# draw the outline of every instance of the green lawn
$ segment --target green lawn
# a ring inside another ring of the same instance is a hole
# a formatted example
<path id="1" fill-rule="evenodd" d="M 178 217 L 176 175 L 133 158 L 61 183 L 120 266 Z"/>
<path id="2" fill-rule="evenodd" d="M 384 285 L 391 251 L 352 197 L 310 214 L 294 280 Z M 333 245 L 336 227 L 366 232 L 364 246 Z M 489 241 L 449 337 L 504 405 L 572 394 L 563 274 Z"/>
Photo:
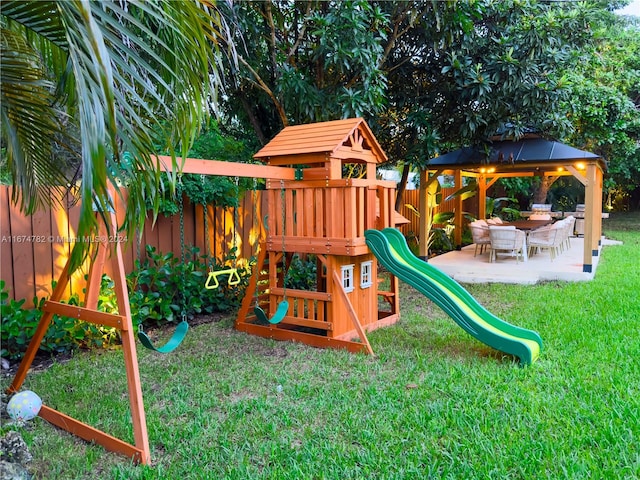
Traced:
<path id="1" fill-rule="evenodd" d="M 543 479 L 548 478 L 631 479 L 640 477 L 640 215 L 618 214 L 605 222 L 606 236 L 623 241 L 624 245 L 604 248 L 594 282 L 533 285 L 469 285 L 469 290 L 489 309 L 506 320 L 539 332 L 546 344 L 539 360 L 528 369 L 473 339 L 415 290 L 402 285 L 402 322 L 369 335 L 376 358 L 271 341 L 234 332 L 231 320 L 194 327 L 179 350 L 164 356 L 141 350 L 139 355 L 153 466 L 133 466 L 125 459 L 62 433 L 38 418 L 22 431 L 34 457 L 32 468 L 36 478 L 57 479 L 426 479 Z M 72 360 L 28 377 L 25 387 L 42 395 L 48 404 L 121 438 L 132 440 L 121 353 L 113 351 L 78 355 Z M 2 378 L 5 389 L 10 379 Z"/>

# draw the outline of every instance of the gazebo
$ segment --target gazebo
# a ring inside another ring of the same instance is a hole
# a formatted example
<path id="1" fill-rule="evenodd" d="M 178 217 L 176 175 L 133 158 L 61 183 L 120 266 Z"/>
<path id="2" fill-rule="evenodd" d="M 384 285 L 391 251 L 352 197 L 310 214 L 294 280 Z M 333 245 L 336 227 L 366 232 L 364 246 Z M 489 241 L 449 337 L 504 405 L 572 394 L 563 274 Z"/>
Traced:
<path id="1" fill-rule="evenodd" d="M 420 188 L 420 210 L 421 214 L 420 235 L 420 255 L 426 258 L 427 250 L 428 226 L 430 222 L 428 204 L 429 187 L 442 174 L 448 172 L 453 174 L 457 188 L 462 188 L 462 177 L 474 177 L 478 185 L 479 205 L 478 218 L 485 218 L 486 191 L 500 178 L 536 176 L 545 177 L 551 183 L 560 177 L 572 175 L 585 186 L 585 214 L 583 272 L 591 272 L 593 268 L 593 257 L 598 255 L 602 229 L 603 174 L 606 170 L 606 163 L 603 158 L 593 153 L 581 150 L 559 142 L 530 135 L 517 141 L 509 140 L 500 140 L 491 142 L 485 147 L 466 147 L 431 159 L 428 168 L 421 171 Z M 463 219 L 462 210 L 462 199 L 458 197 L 455 210 L 455 245 L 461 245 Z"/>

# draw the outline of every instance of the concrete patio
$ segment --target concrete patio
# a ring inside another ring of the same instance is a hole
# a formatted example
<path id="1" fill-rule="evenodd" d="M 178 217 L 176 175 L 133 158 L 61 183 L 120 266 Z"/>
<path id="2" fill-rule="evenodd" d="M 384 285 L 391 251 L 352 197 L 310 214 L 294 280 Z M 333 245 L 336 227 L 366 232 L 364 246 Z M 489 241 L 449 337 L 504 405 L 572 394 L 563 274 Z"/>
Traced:
<path id="1" fill-rule="evenodd" d="M 545 251 L 533 255 L 526 260 L 517 262 L 515 257 L 500 256 L 496 262 L 490 264 L 488 249 L 483 253 L 474 257 L 475 244 L 467 246 L 458 251 L 454 251 L 429 259 L 430 264 L 437 267 L 454 279 L 462 283 L 493 283 L 534 284 L 544 281 L 588 281 L 593 279 L 599 262 L 600 256 L 593 258 L 593 271 L 589 273 L 583 272 L 583 249 L 584 239 L 580 237 L 571 237 L 571 249 L 566 250 L 551 261 L 549 252 Z M 601 243 L 600 252 L 603 246 L 620 244 L 603 238 Z"/>

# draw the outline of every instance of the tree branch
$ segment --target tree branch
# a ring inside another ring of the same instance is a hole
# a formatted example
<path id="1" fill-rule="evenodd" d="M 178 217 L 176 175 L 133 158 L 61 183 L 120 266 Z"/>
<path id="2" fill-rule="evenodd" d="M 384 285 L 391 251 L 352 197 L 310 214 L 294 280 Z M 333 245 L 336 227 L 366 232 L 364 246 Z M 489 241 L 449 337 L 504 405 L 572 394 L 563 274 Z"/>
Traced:
<path id="1" fill-rule="evenodd" d="M 277 98 L 273 92 L 260 76 L 242 56 L 238 55 L 238 59 L 242 65 L 244 65 L 250 72 L 255 79 L 256 84 L 270 97 L 275 107 L 282 122 L 285 127 L 289 125 L 287 119 L 286 114 L 282 105 Z"/>

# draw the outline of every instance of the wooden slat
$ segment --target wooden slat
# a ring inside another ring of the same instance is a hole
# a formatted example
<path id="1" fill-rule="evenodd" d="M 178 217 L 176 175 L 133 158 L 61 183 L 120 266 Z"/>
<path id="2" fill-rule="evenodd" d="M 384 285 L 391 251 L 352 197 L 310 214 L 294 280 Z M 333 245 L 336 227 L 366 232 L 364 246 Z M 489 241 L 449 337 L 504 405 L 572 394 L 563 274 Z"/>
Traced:
<path id="1" fill-rule="evenodd" d="M 358 213 L 357 224 L 356 237 L 364 237 L 365 228 L 366 216 L 367 212 L 366 210 L 367 206 L 366 201 L 366 190 L 363 188 L 357 188 L 356 205 Z"/>
<path id="2" fill-rule="evenodd" d="M 314 216 L 314 229 L 315 233 L 314 235 L 319 237 L 326 235 L 326 213 L 324 209 L 324 197 L 327 193 L 323 190 L 319 189 L 314 189 L 314 207 L 315 211 Z"/>
<path id="3" fill-rule="evenodd" d="M 9 214 L 12 219 L 11 232 L 12 250 L 13 256 L 11 260 L 13 262 L 14 294 L 18 299 L 31 299 L 35 296 L 34 279 L 34 261 L 32 244 L 31 239 L 32 232 L 30 219 L 21 215 L 18 205 L 10 203 L 9 208 Z M 2 263 L 5 264 L 7 261 L 3 259 Z"/>
<path id="4" fill-rule="evenodd" d="M 294 210 L 293 211 L 294 202 L 293 193 L 294 191 L 290 189 L 285 189 L 285 216 L 284 235 L 289 236 L 294 235 L 294 218 L 292 214 Z M 282 210 L 279 215 L 283 215 Z"/>
<path id="5" fill-rule="evenodd" d="M 173 251 L 172 236 L 170 233 L 171 231 L 171 219 L 164 216 L 160 215 L 157 220 L 154 229 L 157 235 L 156 237 L 159 251 L 164 253 Z"/>
<path id="6" fill-rule="evenodd" d="M 357 236 L 358 224 L 358 218 L 362 217 L 365 212 L 359 212 L 357 208 L 356 193 L 356 188 L 352 188 L 344 191 L 344 218 L 345 238 L 354 238 Z"/>
<path id="7" fill-rule="evenodd" d="M 33 258 L 38 260 L 34 262 L 34 279 L 35 295 L 39 297 L 47 296 L 51 288 L 51 283 L 54 279 L 53 274 L 53 262 L 51 244 L 49 239 L 51 230 L 51 218 L 49 212 L 45 210 L 38 210 L 31 218 L 33 246 Z"/>
<path id="8" fill-rule="evenodd" d="M 324 181 L 328 179 L 329 175 L 329 170 L 323 166 L 324 167 L 308 168 L 303 169 L 303 178 L 305 183 L 314 180 L 322 180 Z"/>
<path id="9" fill-rule="evenodd" d="M 67 317 L 74 318 L 99 325 L 103 325 L 124 330 L 127 328 L 126 322 L 123 316 L 101 312 L 82 307 L 62 303 L 54 301 L 46 301 L 41 309 L 46 312 L 52 313 Z"/>
<path id="10" fill-rule="evenodd" d="M 373 188 L 368 188 L 366 194 L 366 220 L 365 229 L 372 229 L 376 228 L 376 217 L 377 189 Z"/>
<path id="11" fill-rule="evenodd" d="M 15 290 L 13 264 L 13 244 L 11 236 L 11 226 L 12 220 L 11 211 L 9 207 L 10 203 L 10 197 L 9 188 L 5 186 L 0 186 L 0 208 L 3 213 L 0 216 L 0 257 L 2 264 L 2 278 L 5 282 L 5 286 L 10 296 L 15 299 L 20 298 L 15 296 Z"/>
<path id="12" fill-rule="evenodd" d="M 291 219 L 295 221 L 294 225 L 294 229 L 295 235 L 300 236 L 305 236 L 305 225 L 306 221 L 305 217 L 304 198 L 304 190 L 296 190 L 294 197 L 295 212 Z"/>
<path id="13" fill-rule="evenodd" d="M 243 323 L 237 326 L 238 330 L 254 335 L 277 340 L 300 342 L 314 347 L 344 349 L 354 353 L 367 353 L 366 346 L 361 343 L 321 336 L 300 332 L 292 331 L 281 328 L 264 326 L 248 323 Z"/>
<path id="14" fill-rule="evenodd" d="M 333 328 L 333 324 L 330 322 L 319 321 L 296 317 L 290 316 L 285 316 L 280 323 L 287 325 L 293 325 L 303 327 L 319 329 L 324 330 L 330 330 Z"/>
<path id="15" fill-rule="evenodd" d="M 299 298 L 313 300 L 327 301 L 331 301 L 331 293 L 312 291 L 300 290 L 296 290 L 288 288 L 286 290 L 281 287 L 271 287 L 270 292 L 274 295 L 282 297 L 286 296 L 292 298 Z"/>
<path id="16" fill-rule="evenodd" d="M 144 451 L 117 438 L 112 436 L 49 407 L 43 404 L 38 415 L 48 422 L 58 427 L 89 442 L 92 442 L 102 446 L 108 450 L 127 456 L 137 463 L 142 462 L 144 457 Z"/>

